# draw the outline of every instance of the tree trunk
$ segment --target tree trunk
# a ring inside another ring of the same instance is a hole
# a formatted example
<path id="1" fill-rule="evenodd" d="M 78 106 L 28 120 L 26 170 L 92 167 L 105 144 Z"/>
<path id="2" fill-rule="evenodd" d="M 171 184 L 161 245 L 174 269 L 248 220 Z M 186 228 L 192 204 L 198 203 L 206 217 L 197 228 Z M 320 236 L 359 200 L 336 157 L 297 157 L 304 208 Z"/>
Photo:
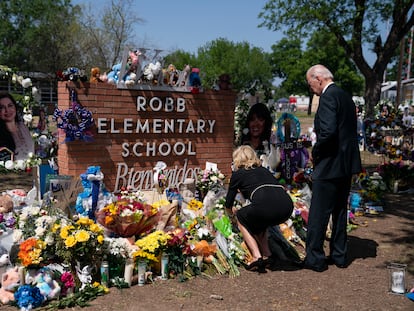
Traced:
<path id="1" fill-rule="evenodd" d="M 389 59 L 386 60 L 383 56 L 379 57 L 374 65 L 373 69 L 367 64 L 361 54 L 359 54 L 353 58 L 355 63 L 365 79 L 365 89 L 364 93 L 365 107 L 365 118 L 374 118 L 375 108 L 380 99 L 383 75 Z"/>
<path id="2" fill-rule="evenodd" d="M 365 102 L 365 107 L 366 117 L 374 117 L 375 110 L 374 107 L 376 106 L 380 99 L 381 91 L 381 84 L 382 78 L 381 74 L 376 76 L 371 77 L 373 78 L 366 78 L 365 83 L 365 92 L 364 96 Z"/>

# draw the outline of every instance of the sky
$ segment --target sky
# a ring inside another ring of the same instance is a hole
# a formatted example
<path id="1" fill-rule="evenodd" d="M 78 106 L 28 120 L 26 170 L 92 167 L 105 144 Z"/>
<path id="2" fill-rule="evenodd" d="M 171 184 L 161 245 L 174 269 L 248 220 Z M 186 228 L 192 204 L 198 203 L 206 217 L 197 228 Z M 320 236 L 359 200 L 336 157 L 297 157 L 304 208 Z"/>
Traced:
<path id="1" fill-rule="evenodd" d="M 180 0 L 173 1 L 169 0 L 132 0 L 131 11 L 144 21 L 135 27 L 137 42 L 135 48 L 146 48 L 163 50 L 160 56 L 164 56 L 171 52 L 179 49 L 187 52 L 196 53 L 197 49 L 218 38 L 223 38 L 236 43 L 247 42 L 252 46 L 261 48 L 265 52 L 271 52 L 271 46 L 284 37 L 282 31 L 275 32 L 263 27 L 257 27 L 263 21 L 257 17 L 267 1 L 263 0 Z M 72 4 L 91 4 L 93 8 L 101 8 L 110 4 L 110 0 L 72 0 Z M 365 56 L 369 64 L 373 64 L 375 54 L 367 52 Z"/>
<path id="2" fill-rule="evenodd" d="M 264 52 L 271 52 L 271 45 L 282 39 L 282 33 L 277 33 L 264 28 L 258 28 L 260 21 L 258 15 L 265 4 L 267 0 L 251 0 L 247 1 L 237 0 L 178 0 L 174 1 L 168 0 L 134 0 L 131 9 L 140 18 L 146 20 L 141 24 L 136 25 L 137 44 L 147 43 L 150 47 L 160 49 L 168 52 L 179 49 L 192 53 L 196 53 L 198 48 L 203 46 L 209 42 L 219 38 L 224 38 L 235 43 L 247 41 L 251 46 L 262 48 Z M 98 0 L 71 0 L 75 4 L 91 3 L 95 5 L 104 3 Z"/>

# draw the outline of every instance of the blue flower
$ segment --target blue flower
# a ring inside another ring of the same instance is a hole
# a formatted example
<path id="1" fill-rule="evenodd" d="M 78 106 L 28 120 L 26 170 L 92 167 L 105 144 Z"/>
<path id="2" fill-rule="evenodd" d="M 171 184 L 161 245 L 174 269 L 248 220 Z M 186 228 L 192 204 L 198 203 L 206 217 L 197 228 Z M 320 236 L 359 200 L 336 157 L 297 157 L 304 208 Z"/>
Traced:
<path id="1" fill-rule="evenodd" d="M 35 286 L 27 285 L 23 285 L 18 288 L 18 290 L 14 293 L 14 297 L 17 304 L 20 308 L 36 308 L 42 305 L 42 304 L 45 299 L 45 298 L 40 292 L 39 288 Z"/>

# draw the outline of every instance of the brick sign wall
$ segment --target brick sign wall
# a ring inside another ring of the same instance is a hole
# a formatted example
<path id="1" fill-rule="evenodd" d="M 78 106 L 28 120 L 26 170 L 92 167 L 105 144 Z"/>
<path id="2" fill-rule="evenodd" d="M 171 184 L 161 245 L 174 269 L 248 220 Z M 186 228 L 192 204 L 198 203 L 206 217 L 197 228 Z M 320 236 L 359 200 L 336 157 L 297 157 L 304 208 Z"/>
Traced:
<path id="1" fill-rule="evenodd" d="M 231 157 L 233 149 L 234 112 L 236 96 L 232 91 L 207 91 L 196 94 L 183 92 L 125 89 L 119 89 L 114 85 L 103 83 L 88 83 L 58 82 L 58 107 L 62 110 L 68 109 L 71 104 L 70 94 L 72 89 L 77 93 L 78 102 L 93 114 L 95 125 L 92 130 L 94 140 L 90 142 L 78 141 L 63 143 L 65 136 L 63 132 L 59 132 L 59 145 L 58 156 L 59 174 L 78 177 L 90 166 L 100 166 L 105 177 L 104 182 L 107 189 L 111 191 L 119 190 L 123 186 L 131 186 L 135 189 L 149 190 L 153 188 L 153 168 L 159 160 L 167 163 L 167 176 L 172 187 L 186 178 L 194 178 L 197 172 L 205 168 L 206 161 L 216 163 L 219 170 L 229 178 L 231 173 Z"/>

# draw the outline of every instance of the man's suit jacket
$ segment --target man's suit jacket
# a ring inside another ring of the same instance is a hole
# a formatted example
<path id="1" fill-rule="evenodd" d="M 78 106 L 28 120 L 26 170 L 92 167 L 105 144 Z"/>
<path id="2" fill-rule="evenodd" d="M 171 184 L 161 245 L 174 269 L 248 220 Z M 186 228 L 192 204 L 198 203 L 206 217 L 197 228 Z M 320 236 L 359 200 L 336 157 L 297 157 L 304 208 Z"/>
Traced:
<path id="1" fill-rule="evenodd" d="M 315 117 L 314 123 L 314 127 L 317 137 L 317 141 L 312 150 L 312 155 L 314 163 L 314 169 L 312 177 L 314 180 L 321 179 L 330 179 L 348 177 L 360 172 L 362 168 L 357 136 L 357 126 L 356 107 L 350 95 L 334 84 L 330 84 L 320 97 L 319 104 Z"/>

